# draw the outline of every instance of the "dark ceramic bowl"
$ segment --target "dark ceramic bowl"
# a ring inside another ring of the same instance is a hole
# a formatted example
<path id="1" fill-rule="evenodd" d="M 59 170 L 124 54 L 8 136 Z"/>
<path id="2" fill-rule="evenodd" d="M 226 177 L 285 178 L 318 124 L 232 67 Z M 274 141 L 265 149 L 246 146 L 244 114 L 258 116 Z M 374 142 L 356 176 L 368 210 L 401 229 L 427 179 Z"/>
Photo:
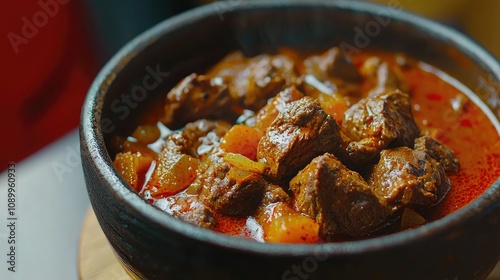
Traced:
<path id="1" fill-rule="evenodd" d="M 499 112 L 499 93 L 495 92 L 500 82 L 500 65 L 493 57 L 469 39 L 441 25 L 395 9 L 363 3 L 331 1 L 305 1 L 278 2 L 232 1 L 204 6 L 165 21 L 140 36 L 127 45 L 103 68 L 90 89 L 83 108 L 80 134 L 83 168 L 91 202 L 102 229 L 119 257 L 129 268 L 142 277 L 150 279 L 484 279 L 500 258 L 500 180 L 496 181 L 485 193 L 463 208 L 439 220 L 415 229 L 367 240 L 338 243 L 310 245 L 265 244 L 220 234 L 185 223 L 149 204 L 133 191 L 114 169 L 108 147 L 111 136 L 117 133 L 129 134 L 149 106 L 185 75 L 214 63 L 230 50 L 241 49 L 250 55 L 275 50 L 277 46 L 287 46 L 306 51 L 325 49 L 342 43 L 346 51 L 362 51 L 369 48 L 380 48 L 392 51 L 400 51 L 438 67 L 460 81 L 495 111 Z"/>

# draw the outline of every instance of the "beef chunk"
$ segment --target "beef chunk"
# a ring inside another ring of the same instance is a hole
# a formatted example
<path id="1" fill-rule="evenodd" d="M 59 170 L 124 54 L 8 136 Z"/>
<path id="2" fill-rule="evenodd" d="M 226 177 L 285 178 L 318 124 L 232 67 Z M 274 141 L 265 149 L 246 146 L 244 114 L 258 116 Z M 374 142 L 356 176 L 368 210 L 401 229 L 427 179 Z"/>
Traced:
<path id="1" fill-rule="evenodd" d="M 265 190 L 266 182 L 259 174 L 244 171 L 235 167 L 231 166 L 221 158 L 217 160 L 212 160 L 210 165 L 201 178 L 202 189 L 200 195 L 200 199 L 208 206 L 217 212 L 228 216 L 241 217 L 250 215 L 255 212 L 261 201 Z"/>
<path id="2" fill-rule="evenodd" d="M 374 96 L 371 95 L 361 100 L 346 111 L 342 125 L 342 131 L 352 140 L 347 145 L 344 158 L 349 165 L 359 165 L 367 162 L 375 158 L 381 150 L 389 146 L 393 147 L 402 146 L 412 147 L 414 139 L 419 135 L 419 130 L 413 118 L 410 106 L 410 100 L 408 94 L 397 90 Z"/>
<path id="3" fill-rule="evenodd" d="M 374 167 L 368 181 L 377 195 L 384 197 L 389 207 L 395 210 L 403 206 L 408 206 L 416 208 L 423 208 L 431 206 L 439 202 L 450 188 L 450 182 L 445 173 L 444 168 L 426 153 L 422 151 L 416 151 L 406 147 L 400 147 L 398 148 L 381 151 L 380 160 Z"/>
<path id="4" fill-rule="evenodd" d="M 200 161 L 200 164 L 197 170 L 197 174 L 196 178 L 186 190 L 187 193 L 193 195 L 199 195 L 203 191 L 205 196 L 209 194 L 211 187 L 209 183 L 210 180 L 222 180 L 230 168 L 229 164 L 223 160 L 224 151 L 217 147 L 216 146 L 204 159 Z M 216 177 L 216 179 L 211 177 Z"/>
<path id="5" fill-rule="evenodd" d="M 185 78 L 168 93 L 165 101 L 164 110 L 164 114 L 160 120 L 171 129 L 177 129 L 189 122 L 204 118 L 228 119 L 230 120 L 234 117 L 230 110 L 231 100 L 227 86 L 221 78 L 211 78 L 202 75 L 198 75 L 193 73 Z"/>
<path id="6" fill-rule="evenodd" d="M 241 54 L 236 53 L 229 56 L 219 65 L 214 68 L 209 75 L 221 77 L 228 83 L 231 96 L 239 105 L 252 110 L 257 110 L 261 108 L 266 104 L 267 100 L 275 95 L 283 89 L 293 84 L 296 77 L 294 62 L 288 57 L 281 55 L 269 55 L 265 54 L 247 59 L 243 58 Z"/>
<path id="7" fill-rule="evenodd" d="M 265 190 L 262 201 L 261 200 L 261 205 L 268 205 L 274 203 L 282 202 L 288 204 L 290 204 L 292 200 L 290 196 L 288 194 L 283 188 L 278 185 L 272 184 L 267 184 L 265 188 Z"/>
<path id="8" fill-rule="evenodd" d="M 427 136 L 423 136 L 415 139 L 415 145 L 414 149 L 419 151 L 423 151 L 427 153 L 431 157 L 440 163 L 443 167 L 446 173 L 455 173 L 459 171 L 460 167 L 459 162 L 454 153 L 450 148 L 436 140 Z"/>
<path id="9" fill-rule="evenodd" d="M 185 154 L 199 159 L 203 159 L 216 147 L 218 147 L 220 140 L 231 127 L 230 123 L 223 121 L 215 121 L 203 119 L 190 123 L 188 123 L 182 131 L 174 132 L 166 137 L 165 142 L 162 148 L 162 154 Z"/>
<path id="10" fill-rule="evenodd" d="M 187 148 L 190 155 L 194 157 L 202 159 L 216 147 L 219 145 L 220 140 L 227 132 L 231 128 L 231 124 L 225 121 L 216 121 L 204 119 L 201 119 L 191 123 L 188 123 L 185 127 L 182 132 L 182 136 L 188 144 Z"/>
<path id="11" fill-rule="evenodd" d="M 298 100 L 304 96 L 302 93 L 293 86 L 285 89 L 280 92 L 274 97 L 268 101 L 268 102 L 263 108 L 259 110 L 254 119 L 254 126 L 259 129 L 263 131 L 272 123 L 279 113 L 283 111 L 288 103 Z"/>
<path id="12" fill-rule="evenodd" d="M 314 56 L 310 57 L 304 61 L 304 75 L 301 77 L 299 87 L 306 95 L 322 99 L 321 95 L 325 96 L 339 95 L 343 96 L 343 100 L 349 107 L 362 97 L 362 92 L 360 91 L 359 84 L 363 79 L 358 70 L 338 48 L 335 47 L 318 56 Z"/>
<path id="13" fill-rule="evenodd" d="M 266 184 L 265 191 L 262 200 L 256 212 L 255 217 L 259 224 L 264 225 L 271 221 L 271 219 L 286 213 L 295 213 L 292 204 L 292 199 L 285 190 L 281 187 L 277 185 L 271 184 Z"/>
<path id="14" fill-rule="evenodd" d="M 320 82 L 324 82 L 330 79 L 338 80 L 355 83 L 360 82 L 362 78 L 357 69 L 342 53 L 338 47 L 334 47 L 319 56 L 312 56 L 304 61 L 305 73 L 314 75 Z"/>
<path id="15" fill-rule="evenodd" d="M 320 226 L 321 235 L 340 234 L 355 236 L 365 235 L 377 229 L 384 225 L 391 212 L 379 199 L 361 176 L 357 173 L 348 169 L 333 155 L 327 153 L 317 157 L 291 180 L 290 187 L 295 196 L 297 206 L 299 210 L 317 221 Z"/>
<path id="16" fill-rule="evenodd" d="M 257 151 L 257 156 L 258 160 L 264 162 L 266 166 L 265 174 L 271 181 L 278 182 L 286 182 L 298 173 L 297 172 L 308 164 L 313 158 L 326 152 L 330 152 L 334 153 L 340 151 L 341 145 L 340 129 L 336 121 L 329 115 L 322 110 L 319 103 L 315 100 L 309 97 L 305 97 L 299 100 L 289 103 L 286 107 L 284 111 L 280 112 L 266 132 L 266 133 L 259 143 Z"/>
<path id="17" fill-rule="evenodd" d="M 382 94 L 388 91 L 393 91 L 398 89 L 404 92 L 409 92 L 409 87 L 396 73 L 389 65 L 388 63 L 383 61 L 377 57 L 371 57 L 366 60 L 362 67 L 362 72 L 370 78 L 374 79 L 376 81 L 376 85 L 374 89 L 369 93 L 372 95 Z"/>
<path id="18" fill-rule="evenodd" d="M 183 193 L 182 195 L 172 196 L 165 198 L 157 200 L 154 204 L 164 211 L 174 216 L 179 219 L 200 227 L 212 229 L 214 228 L 216 223 L 213 212 L 198 200 L 196 196 L 185 195 Z"/>
<path id="19" fill-rule="evenodd" d="M 243 70 L 246 66 L 247 62 L 249 59 L 243 55 L 242 51 L 235 51 L 228 54 L 210 69 L 207 71 L 206 75 L 212 77 L 220 77 L 227 81 L 231 81 L 235 77 L 237 73 Z"/>

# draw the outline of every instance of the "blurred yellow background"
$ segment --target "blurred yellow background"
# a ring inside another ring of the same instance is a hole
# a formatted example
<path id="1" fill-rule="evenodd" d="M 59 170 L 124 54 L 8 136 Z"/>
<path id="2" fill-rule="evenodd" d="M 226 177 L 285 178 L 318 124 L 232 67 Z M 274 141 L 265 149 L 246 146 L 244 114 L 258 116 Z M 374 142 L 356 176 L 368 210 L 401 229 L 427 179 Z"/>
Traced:
<path id="1" fill-rule="evenodd" d="M 500 60 L 500 0 L 372 0 L 380 4 L 399 3 L 405 9 L 448 24 L 450 23 L 461 27 L 465 33 L 477 41 Z"/>

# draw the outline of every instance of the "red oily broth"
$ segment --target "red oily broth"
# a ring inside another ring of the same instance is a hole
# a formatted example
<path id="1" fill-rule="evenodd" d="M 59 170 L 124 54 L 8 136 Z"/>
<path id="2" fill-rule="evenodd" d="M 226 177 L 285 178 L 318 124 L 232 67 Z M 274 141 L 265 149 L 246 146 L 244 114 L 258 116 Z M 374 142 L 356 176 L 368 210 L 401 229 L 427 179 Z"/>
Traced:
<path id="1" fill-rule="evenodd" d="M 460 83 L 436 68 L 427 64 L 409 59 L 410 67 L 397 67 L 396 54 L 377 51 L 364 51 L 350 57 L 356 67 L 360 68 L 365 60 L 373 56 L 377 56 L 386 61 L 396 70 L 408 85 L 410 89 L 413 116 L 423 135 L 427 134 L 442 142 L 454 150 L 460 162 L 460 171 L 455 174 L 447 174 L 451 181 L 451 189 L 440 203 L 422 213 L 427 221 L 433 221 L 449 214 L 466 205 L 484 192 L 500 175 L 500 126 L 497 120 L 486 115 L 487 107 L 476 98 L 470 90 Z M 262 229 L 252 217 L 244 218 L 234 218 L 216 215 L 217 224 L 214 230 L 223 233 L 262 241 Z M 296 63 L 297 70 L 301 72 L 303 65 L 302 60 L 311 54 L 302 54 L 290 49 L 281 49 L 280 53 L 293 59 Z M 360 86 L 361 91 L 365 96 L 375 85 L 370 79 L 366 79 Z M 348 98 L 351 103 L 356 102 L 364 96 Z M 398 231 L 395 224 L 391 228 L 391 232 Z M 474 101 L 467 96 L 473 96 Z M 141 178 L 141 185 L 145 178 Z M 154 150 L 160 150 L 157 146 Z M 481 108 L 486 108 L 484 112 Z"/>
<path id="2" fill-rule="evenodd" d="M 413 116 L 422 131 L 428 131 L 435 130 L 436 138 L 453 149 L 458 157 L 461 167 L 459 172 L 455 174 L 448 174 L 451 181 L 451 189 L 442 202 L 435 207 L 429 218 L 436 219 L 444 216 L 464 206 L 480 195 L 500 177 L 500 140 L 499 133 L 492 121 L 495 121 L 498 128 L 498 121 L 490 119 L 480 107 L 465 96 L 463 92 L 444 80 L 447 79 L 462 87 L 465 93 L 468 89 L 445 74 L 427 65 L 421 66 L 430 71 L 414 70 L 404 72 L 405 77 L 412 89 Z M 467 100 L 462 112 L 458 113 L 454 111 L 452 102 L 458 103 L 460 98 Z M 486 105 L 480 104 L 487 109 Z"/>
<path id="3" fill-rule="evenodd" d="M 480 195 L 500 177 L 500 126 L 489 109 L 469 89 L 459 82 L 431 65 L 414 61 L 416 67 L 402 67 L 400 73 L 410 88 L 413 116 L 422 134 L 428 134 L 453 149 L 460 162 L 460 171 L 455 174 L 447 174 L 451 182 L 451 189 L 439 204 L 425 211 L 425 218 L 429 221 L 435 220 L 447 215 L 466 205 Z M 352 57 L 354 63 L 358 66 L 369 57 L 375 55 L 390 63 L 394 67 L 396 63 L 395 55 L 378 52 L 367 53 L 363 52 Z M 486 110 L 491 117 L 487 117 Z"/>

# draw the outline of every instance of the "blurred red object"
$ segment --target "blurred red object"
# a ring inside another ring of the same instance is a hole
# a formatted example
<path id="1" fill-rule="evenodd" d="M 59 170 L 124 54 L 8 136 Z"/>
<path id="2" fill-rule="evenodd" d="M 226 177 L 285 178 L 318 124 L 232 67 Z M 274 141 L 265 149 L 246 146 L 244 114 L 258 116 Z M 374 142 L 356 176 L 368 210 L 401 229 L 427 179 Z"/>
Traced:
<path id="1" fill-rule="evenodd" d="M 1 30 L 0 51 L 2 55 L 2 72 L 0 76 L 3 97 L 0 103 L 0 122 L 2 132 L 0 138 L 0 170 L 6 169 L 8 162 L 17 162 L 38 150 L 78 126 L 82 103 L 92 80 L 97 71 L 96 60 L 91 50 L 92 43 L 90 34 L 86 30 L 85 16 L 78 0 L 43 0 L 37 1 L 19 0 L 17 1 L 3 1 L 0 5 Z"/>

